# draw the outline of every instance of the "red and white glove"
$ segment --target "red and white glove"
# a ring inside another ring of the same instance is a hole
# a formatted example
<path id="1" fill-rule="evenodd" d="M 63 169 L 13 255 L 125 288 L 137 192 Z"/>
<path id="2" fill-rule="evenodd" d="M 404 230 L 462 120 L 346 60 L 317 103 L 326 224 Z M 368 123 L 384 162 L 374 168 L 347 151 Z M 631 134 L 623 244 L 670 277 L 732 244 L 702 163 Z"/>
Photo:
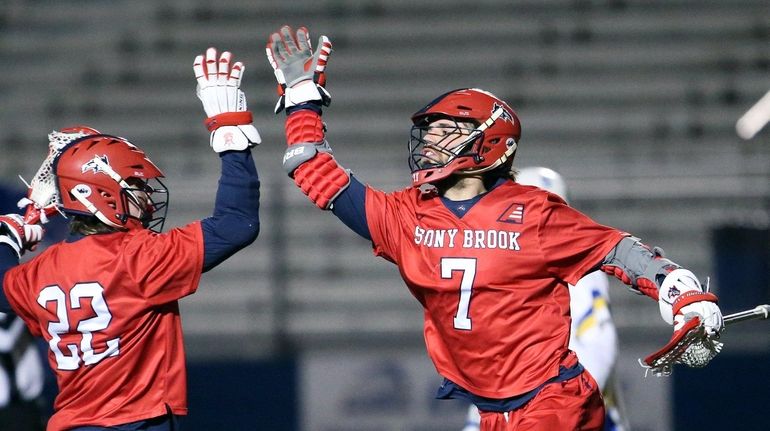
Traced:
<path id="1" fill-rule="evenodd" d="M 195 58 L 193 68 L 198 83 L 196 93 L 202 103 L 207 116 L 205 123 L 211 133 L 210 145 L 217 153 L 234 150 L 243 150 L 261 144 L 261 138 L 257 130 L 252 124 L 252 114 L 248 111 L 245 95 L 240 89 L 244 69 L 244 65 L 240 62 L 231 63 L 232 54 L 226 50 L 217 58 L 217 49 L 212 47 L 207 49 L 205 55 L 199 55 Z"/>
<path id="2" fill-rule="evenodd" d="M 669 273 L 664 280 L 659 291 L 659 308 L 663 320 L 674 325 L 674 330 L 678 331 L 685 323 L 694 317 L 699 317 L 706 331 L 709 335 L 717 337 L 724 328 L 723 316 L 717 304 L 719 299 L 712 293 L 704 291 L 699 281 L 691 271 L 681 268 Z"/>
<path id="3" fill-rule="evenodd" d="M 42 240 L 44 232 L 42 226 L 31 224 L 27 224 L 21 215 L 17 214 L 8 214 L 0 216 L 0 243 L 9 245 L 16 253 L 18 257 L 22 256 L 25 250 L 33 250 L 38 243 Z"/>
<path id="4" fill-rule="evenodd" d="M 278 32 L 272 33 L 266 47 L 266 54 L 278 82 L 278 90 L 279 98 L 274 110 L 276 114 L 285 109 L 311 101 L 316 101 L 325 106 L 329 105 L 332 97 L 324 87 L 326 82 L 325 73 L 325 68 L 332 50 L 332 45 L 327 36 L 320 36 L 317 50 L 313 53 L 308 31 L 305 27 L 301 27 L 294 33 L 291 27 L 285 25 Z"/>

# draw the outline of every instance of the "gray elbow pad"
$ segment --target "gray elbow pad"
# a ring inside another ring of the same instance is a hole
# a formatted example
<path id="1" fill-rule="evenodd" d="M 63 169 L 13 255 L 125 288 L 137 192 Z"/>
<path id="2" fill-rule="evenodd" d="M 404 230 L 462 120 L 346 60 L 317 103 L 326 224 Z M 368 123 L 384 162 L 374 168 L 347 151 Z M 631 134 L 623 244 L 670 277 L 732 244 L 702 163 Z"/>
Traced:
<path id="1" fill-rule="evenodd" d="M 638 294 L 643 293 L 640 287 L 646 289 L 659 289 L 666 275 L 680 266 L 664 257 L 662 249 L 656 247 L 651 249 L 641 243 L 639 239 L 634 237 L 625 237 L 604 258 L 601 265 L 603 271 L 613 275 L 628 285 L 630 290 Z"/>

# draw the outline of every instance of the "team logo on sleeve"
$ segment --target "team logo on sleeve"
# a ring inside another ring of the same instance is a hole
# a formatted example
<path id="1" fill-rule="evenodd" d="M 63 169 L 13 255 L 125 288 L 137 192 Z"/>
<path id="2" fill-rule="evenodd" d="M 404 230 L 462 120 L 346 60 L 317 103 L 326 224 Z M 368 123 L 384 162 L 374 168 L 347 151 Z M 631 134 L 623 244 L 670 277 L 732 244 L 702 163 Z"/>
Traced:
<path id="1" fill-rule="evenodd" d="M 524 212 L 525 208 L 524 204 L 518 203 L 514 203 L 510 206 L 509 206 L 497 220 L 499 222 L 518 224 L 522 224 L 524 219 Z"/>

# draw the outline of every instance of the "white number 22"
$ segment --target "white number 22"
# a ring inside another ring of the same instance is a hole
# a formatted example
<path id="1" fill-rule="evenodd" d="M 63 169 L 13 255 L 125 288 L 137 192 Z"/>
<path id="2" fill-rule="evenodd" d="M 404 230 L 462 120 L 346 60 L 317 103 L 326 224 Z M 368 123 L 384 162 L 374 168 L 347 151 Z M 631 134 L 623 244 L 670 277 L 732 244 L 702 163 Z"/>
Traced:
<path id="1" fill-rule="evenodd" d="M 100 353 L 95 352 L 92 346 L 93 332 L 103 331 L 110 324 L 112 317 L 103 295 L 104 289 L 98 282 L 76 283 L 70 291 L 68 302 L 65 292 L 60 286 L 54 285 L 45 287 L 39 294 L 37 301 L 41 307 L 46 308 L 48 302 L 54 302 L 58 321 L 50 321 L 48 325 L 48 331 L 51 337 L 49 345 L 55 356 L 58 370 L 76 370 L 80 365 L 81 358 L 78 354 L 78 346 L 74 344 L 67 344 L 66 347 L 70 354 L 66 355 L 58 346 L 61 339 L 60 334 L 70 333 L 70 327 L 68 309 L 81 309 L 81 299 L 90 298 L 91 307 L 95 313 L 94 317 L 80 321 L 76 329 L 82 336 L 80 348 L 84 365 L 96 364 L 104 358 L 110 356 L 117 356 L 119 352 L 119 338 L 110 339 L 106 341 L 106 349 Z"/>
<path id="2" fill-rule="evenodd" d="M 473 284 L 475 279 L 476 265 L 476 259 L 470 258 L 441 258 L 441 275 L 442 279 L 452 279 L 454 271 L 462 271 L 462 275 L 460 285 L 460 291 L 459 302 L 457 312 L 454 318 L 454 328 L 462 330 L 472 330 L 472 322 L 469 316 L 469 310 Z"/>

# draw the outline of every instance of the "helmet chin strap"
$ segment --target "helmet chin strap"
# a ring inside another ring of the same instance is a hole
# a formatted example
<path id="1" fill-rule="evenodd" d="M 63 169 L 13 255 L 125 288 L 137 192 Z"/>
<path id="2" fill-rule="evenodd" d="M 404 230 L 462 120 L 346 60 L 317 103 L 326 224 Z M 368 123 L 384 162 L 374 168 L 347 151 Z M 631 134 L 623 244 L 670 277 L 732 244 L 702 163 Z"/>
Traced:
<path id="1" fill-rule="evenodd" d="M 131 186 L 118 174 L 111 167 L 111 166 L 105 163 L 96 155 L 92 161 L 96 164 L 98 168 L 106 174 L 116 182 L 124 189 L 129 197 L 133 202 L 136 205 L 140 208 L 142 207 L 142 203 L 131 190 Z"/>
<path id="2" fill-rule="evenodd" d="M 462 175 L 471 175 L 486 172 L 495 169 L 508 160 L 515 152 L 517 148 L 517 142 L 513 141 L 512 145 L 510 145 L 504 154 L 494 163 L 492 165 L 476 169 L 469 169 L 456 172 Z M 505 109 L 501 106 L 497 105 L 488 119 L 476 128 L 472 133 L 472 135 L 480 135 L 490 127 L 502 116 L 506 113 Z"/>
<path id="3" fill-rule="evenodd" d="M 505 112 L 504 108 L 498 105 L 493 111 L 489 118 L 476 129 L 481 132 L 482 132 L 494 124 L 496 120 L 502 116 Z"/>
<path id="4" fill-rule="evenodd" d="M 101 221 L 109 226 L 120 229 L 125 229 L 125 227 L 118 224 L 112 221 L 93 205 L 88 199 L 85 194 L 76 189 L 78 187 L 73 187 L 70 191 L 71 194 L 95 216 Z"/>
<path id="5" fill-rule="evenodd" d="M 481 168 L 475 169 L 468 169 L 460 171 L 457 171 L 457 174 L 466 175 L 476 174 L 486 172 L 495 169 L 504 163 L 513 156 L 517 148 L 517 144 L 515 141 L 506 152 L 494 163 L 492 165 Z"/>

